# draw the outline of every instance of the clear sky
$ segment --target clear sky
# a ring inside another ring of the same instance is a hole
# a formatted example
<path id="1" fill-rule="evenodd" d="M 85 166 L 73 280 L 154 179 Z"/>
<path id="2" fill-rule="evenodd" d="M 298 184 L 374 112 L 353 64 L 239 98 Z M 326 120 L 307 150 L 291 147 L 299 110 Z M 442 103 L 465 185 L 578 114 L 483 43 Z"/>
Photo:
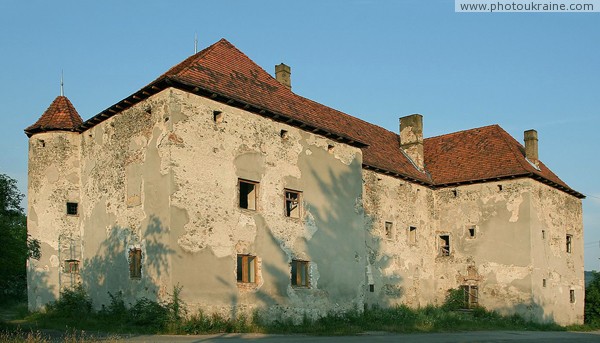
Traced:
<path id="1" fill-rule="evenodd" d="M 36 121 L 60 92 L 59 79 L 64 69 L 65 93 L 85 120 L 136 91 L 194 52 L 194 33 L 198 34 L 199 50 L 224 37 L 272 74 L 274 65 L 283 62 L 291 66 L 293 90 L 298 94 L 397 132 L 399 117 L 414 113 L 424 115 L 424 133 L 426 137 L 498 123 L 519 141 L 523 141 L 523 130 L 535 128 L 539 135 L 540 159 L 571 187 L 588 196 L 584 201 L 585 251 L 585 270 L 600 269 L 600 158 L 598 138 L 600 125 L 600 13 L 454 13 L 454 0 L 406 0 L 202 1 L 198 0 L 158 1 L 93 1 L 1 0 L 0 5 L 0 64 L 2 68 L 0 87 L 1 118 L 0 133 L 0 171 L 18 180 L 20 189 L 26 194 L 28 140 L 22 130 Z"/>

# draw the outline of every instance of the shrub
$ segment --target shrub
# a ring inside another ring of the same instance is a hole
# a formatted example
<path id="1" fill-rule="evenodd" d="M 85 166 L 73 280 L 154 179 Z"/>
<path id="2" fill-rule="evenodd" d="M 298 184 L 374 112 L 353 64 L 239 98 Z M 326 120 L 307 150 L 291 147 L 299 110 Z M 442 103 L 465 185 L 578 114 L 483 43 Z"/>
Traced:
<path id="1" fill-rule="evenodd" d="M 72 288 L 63 289 L 60 293 L 59 299 L 47 305 L 47 309 L 48 315 L 63 318 L 71 318 L 73 319 L 85 317 L 92 313 L 92 302 L 87 295 L 83 286 L 80 284 Z"/>

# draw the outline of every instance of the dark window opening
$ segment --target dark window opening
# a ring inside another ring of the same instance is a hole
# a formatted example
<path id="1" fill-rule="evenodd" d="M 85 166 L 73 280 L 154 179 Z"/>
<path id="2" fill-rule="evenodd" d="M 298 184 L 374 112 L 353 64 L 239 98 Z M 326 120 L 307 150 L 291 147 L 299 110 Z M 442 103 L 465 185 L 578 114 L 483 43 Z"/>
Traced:
<path id="1" fill-rule="evenodd" d="M 543 279 L 543 287 L 546 287 L 547 286 L 547 282 L 546 279 Z"/>
<path id="2" fill-rule="evenodd" d="M 542 230 L 542 239 L 545 239 L 545 230 Z"/>
<path id="3" fill-rule="evenodd" d="M 409 241 L 409 244 L 416 244 L 417 236 L 417 228 L 413 226 L 410 226 L 409 229 L 409 233 L 408 237 Z"/>
<path id="4" fill-rule="evenodd" d="M 374 284 L 370 284 L 369 286 L 369 290 L 370 292 L 374 292 Z"/>
<path id="5" fill-rule="evenodd" d="M 255 283 L 256 277 L 256 257 L 249 255 L 237 255 L 237 281 L 245 283 Z"/>
<path id="6" fill-rule="evenodd" d="M 70 274 L 79 274 L 79 260 L 71 259 L 64 261 L 64 272 Z"/>
<path id="7" fill-rule="evenodd" d="M 289 190 L 285 190 L 285 213 L 287 217 L 296 218 L 300 218 L 301 216 L 300 209 L 301 211 L 301 192 Z"/>
<path id="8" fill-rule="evenodd" d="M 391 222 L 385 222 L 385 237 L 388 239 L 393 239 L 393 223 Z"/>
<path id="9" fill-rule="evenodd" d="M 453 190 L 452 192 L 454 197 L 457 197 L 458 195 L 458 191 L 457 190 Z"/>
<path id="10" fill-rule="evenodd" d="M 291 282 L 292 286 L 303 287 L 309 287 L 309 269 L 308 271 L 309 262 L 307 261 L 296 260 L 292 260 L 291 269 Z"/>
<path id="11" fill-rule="evenodd" d="M 501 191 L 503 190 L 503 186 L 501 185 L 502 184 L 498 185 L 498 190 Z"/>
<path id="12" fill-rule="evenodd" d="M 66 210 L 68 215 L 78 215 L 78 203 L 72 202 L 67 202 L 66 206 Z"/>
<path id="13" fill-rule="evenodd" d="M 468 229 L 469 237 L 471 238 L 475 238 L 476 236 L 476 228 L 477 227 L 473 226 Z"/>
<path id="14" fill-rule="evenodd" d="M 575 290 L 570 290 L 570 301 L 571 303 L 575 303 Z"/>
<path id="15" fill-rule="evenodd" d="M 280 133 L 280 137 L 285 140 L 288 138 L 288 131 L 286 130 L 281 130 Z"/>
<path id="16" fill-rule="evenodd" d="M 239 207 L 244 209 L 253 210 L 257 210 L 257 197 L 258 183 L 244 180 L 239 180 Z"/>
<path id="17" fill-rule="evenodd" d="M 215 123 L 219 123 L 223 122 L 223 113 L 220 111 L 213 111 L 213 120 Z"/>
<path id="18" fill-rule="evenodd" d="M 464 295 L 464 304 L 465 308 L 469 308 L 467 309 L 473 308 L 478 306 L 478 288 L 477 286 L 469 285 L 460 286 L 463 291 Z"/>
<path id="19" fill-rule="evenodd" d="M 133 279 L 137 279 L 141 278 L 141 274 L 142 264 L 141 266 L 142 258 L 142 253 L 140 248 L 133 248 L 129 250 L 129 266 L 130 278 Z"/>
<path id="20" fill-rule="evenodd" d="M 448 235 L 440 235 L 439 238 L 439 256 L 450 256 L 450 236 Z"/>
<path id="21" fill-rule="evenodd" d="M 328 151 L 329 153 L 333 153 L 334 151 L 334 147 L 335 149 L 334 145 L 328 145 Z"/>
<path id="22" fill-rule="evenodd" d="M 567 253 L 571 253 L 572 251 L 572 235 L 566 235 L 566 251 Z"/>

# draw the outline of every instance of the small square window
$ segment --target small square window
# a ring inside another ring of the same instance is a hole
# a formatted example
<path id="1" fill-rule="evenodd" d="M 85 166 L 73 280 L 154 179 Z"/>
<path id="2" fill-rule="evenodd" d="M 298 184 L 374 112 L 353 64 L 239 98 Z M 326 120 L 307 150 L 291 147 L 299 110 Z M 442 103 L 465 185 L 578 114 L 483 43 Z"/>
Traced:
<path id="1" fill-rule="evenodd" d="M 141 278 L 141 274 L 142 264 L 141 266 L 142 258 L 142 252 L 140 248 L 131 248 L 129 251 L 129 266 L 130 278 L 133 279 L 139 279 Z"/>
<path id="2" fill-rule="evenodd" d="M 566 236 L 566 251 L 567 253 L 571 253 L 572 251 L 572 235 L 568 234 Z"/>
<path id="3" fill-rule="evenodd" d="M 440 235 L 439 238 L 439 256 L 450 256 L 450 236 L 448 235 Z"/>
<path id="4" fill-rule="evenodd" d="M 291 269 L 291 282 L 292 286 L 303 287 L 309 287 L 309 262 L 307 261 L 296 260 L 292 260 Z"/>
<path id="5" fill-rule="evenodd" d="M 468 228 L 468 234 L 469 238 L 473 238 L 472 239 L 476 237 L 476 227 L 474 226 L 472 226 Z"/>
<path id="6" fill-rule="evenodd" d="M 256 210 L 257 208 L 258 187 L 258 183 L 250 181 L 239 179 L 239 207 L 245 209 L 252 210 Z"/>
<path id="7" fill-rule="evenodd" d="M 416 244 L 417 238 L 417 228 L 413 226 L 411 226 L 409 227 L 409 231 L 408 238 L 409 244 Z"/>
<path id="8" fill-rule="evenodd" d="M 575 303 L 575 290 L 570 290 L 570 301 L 571 303 Z"/>
<path id="9" fill-rule="evenodd" d="M 392 239 L 394 238 L 393 227 L 393 223 L 391 222 L 385 222 L 385 238 L 388 239 Z"/>
<path id="10" fill-rule="evenodd" d="M 285 189 L 285 216 L 293 218 L 301 218 L 301 192 Z"/>
<path id="11" fill-rule="evenodd" d="M 237 281 L 244 283 L 255 283 L 256 277 L 256 257 L 251 255 L 237 255 Z"/>
<path id="12" fill-rule="evenodd" d="M 68 215 L 78 215 L 78 203 L 74 202 L 67 202 L 66 206 L 66 210 Z"/>
<path id="13" fill-rule="evenodd" d="M 79 260 L 71 259 L 64 261 L 64 272 L 68 274 L 79 274 Z"/>

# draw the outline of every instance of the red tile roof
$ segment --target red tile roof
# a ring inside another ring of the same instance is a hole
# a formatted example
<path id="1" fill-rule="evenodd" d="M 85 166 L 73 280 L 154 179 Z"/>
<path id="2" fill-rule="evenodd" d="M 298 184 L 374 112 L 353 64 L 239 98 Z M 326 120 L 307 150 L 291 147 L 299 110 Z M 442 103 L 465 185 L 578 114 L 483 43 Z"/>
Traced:
<path id="1" fill-rule="evenodd" d="M 420 183 L 434 188 L 465 183 L 482 182 L 511 177 L 532 177 L 580 198 L 584 196 L 570 188 L 541 163 L 539 172 L 524 158 L 524 148 L 515 140 L 497 125 L 426 139 L 424 143 L 425 171 L 419 171 L 400 148 L 397 134 L 295 94 L 265 71 L 224 38 L 216 43 L 181 62 L 142 89 L 83 123 L 77 130 L 83 131 L 116 114 L 142 100 L 169 87 L 174 87 L 208 97 L 280 121 L 359 147 L 363 150 L 363 167 Z"/>
<path id="2" fill-rule="evenodd" d="M 77 111 L 67 97 L 63 96 L 58 96 L 49 107 L 35 123 L 25 129 L 25 133 L 30 137 L 34 133 L 58 130 L 75 131 L 83 122 Z"/>
<path id="3" fill-rule="evenodd" d="M 501 179 L 510 177 L 525 176 L 542 179 L 556 187 L 571 190 L 568 186 L 540 161 L 537 168 L 525 158 L 525 148 L 498 125 L 493 125 L 430 138 L 424 140 L 425 162 L 427 170 L 432 174 L 433 183 L 439 186 L 488 180 Z"/>

